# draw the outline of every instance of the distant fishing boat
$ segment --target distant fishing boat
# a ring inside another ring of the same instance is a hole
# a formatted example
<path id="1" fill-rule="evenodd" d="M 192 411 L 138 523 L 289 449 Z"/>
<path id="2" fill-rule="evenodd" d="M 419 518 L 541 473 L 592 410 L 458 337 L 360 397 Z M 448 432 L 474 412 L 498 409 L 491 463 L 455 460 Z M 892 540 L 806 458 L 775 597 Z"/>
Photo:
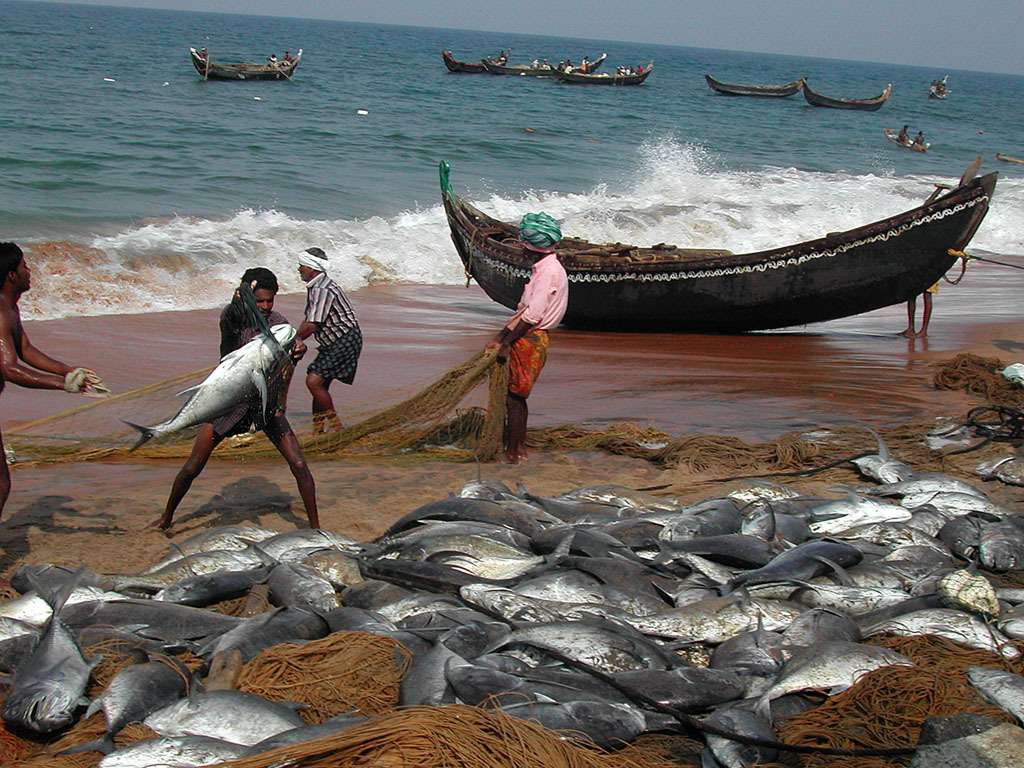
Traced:
<path id="1" fill-rule="evenodd" d="M 570 287 L 565 324 L 582 329 L 600 329 L 729 333 L 796 326 L 851 316 L 902 303 L 923 292 L 943 276 L 969 242 L 987 212 L 998 174 L 975 178 L 976 166 L 971 166 L 955 188 L 940 187 L 924 203 L 905 212 L 843 232 L 831 232 L 817 239 L 757 252 L 739 254 L 720 249 L 687 249 L 665 244 L 643 247 L 619 243 L 597 244 L 567 235 L 558 245 L 557 255 L 567 271 Z M 496 303 L 515 309 L 534 262 L 519 243 L 517 226 L 491 217 L 459 198 L 450 185 L 448 164 L 442 161 L 440 169 L 442 200 L 455 246 L 466 271 Z"/>
<path id="2" fill-rule="evenodd" d="M 900 146 L 919 152 L 926 152 L 931 143 L 915 143 L 908 138 L 902 140 L 899 136 L 899 132 L 889 129 L 882 129 L 888 140 Z"/>
<path id="3" fill-rule="evenodd" d="M 646 67 L 641 65 L 637 70 L 620 74 L 602 73 L 590 74 L 581 72 L 577 70 L 559 70 L 555 76 L 557 82 L 580 84 L 620 85 L 637 85 L 643 83 L 653 70 L 654 62 L 650 61 Z"/>
<path id="4" fill-rule="evenodd" d="M 210 60 L 208 51 L 204 48 L 199 51 L 190 47 L 191 60 L 197 72 L 206 80 L 272 80 L 291 79 L 292 75 L 302 58 L 303 50 L 299 49 L 294 57 L 289 61 L 270 61 L 257 63 L 216 64 Z"/>
<path id="5" fill-rule="evenodd" d="M 724 83 L 713 78 L 705 73 L 705 78 L 709 87 L 714 91 L 723 95 L 736 96 L 769 97 L 787 97 L 794 94 L 802 88 L 804 84 L 803 79 L 780 85 L 748 85 Z"/>
<path id="6" fill-rule="evenodd" d="M 813 90 L 805 78 L 802 90 L 806 101 L 813 106 L 852 110 L 871 111 L 878 110 L 890 95 L 892 84 L 888 84 L 883 92 L 878 96 L 868 99 L 835 98 L 826 96 Z"/>
<path id="7" fill-rule="evenodd" d="M 455 60 L 450 51 L 443 49 L 441 51 L 444 63 L 449 71 L 463 73 L 481 73 L 485 72 L 483 60 L 475 62 L 464 62 Z"/>
<path id="8" fill-rule="evenodd" d="M 488 73 L 498 75 L 513 75 L 543 77 L 555 77 L 559 71 L 565 70 L 568 63 L 564 62 L 554 66 L 546 62 L 537 62 L 530 64 L 509 65 L 499 62 L 485 59 L 482 63 L 484 68 Z M 598 69 L 607 57 L 607 53 L 603 53 L 593 60 L 584 59 L 582 63 L 572 70 L 584 73 L 593 73 Z"/>
<path id="9" fill-rule="evenodd" d="M 1024 159 L 1020 159 L 1003 154 L 997 152 L 995 156 L 998 160 L 1005 162 L 1020 164 L 1024 164 Z"/>
<path id="10" fill-rule="evenodd" d="M 929 87 L 929 98 L 945 99 L 950 92 L 947 85 L 948 75 L 946 75 L 940 80 L 933 80 Z"/>

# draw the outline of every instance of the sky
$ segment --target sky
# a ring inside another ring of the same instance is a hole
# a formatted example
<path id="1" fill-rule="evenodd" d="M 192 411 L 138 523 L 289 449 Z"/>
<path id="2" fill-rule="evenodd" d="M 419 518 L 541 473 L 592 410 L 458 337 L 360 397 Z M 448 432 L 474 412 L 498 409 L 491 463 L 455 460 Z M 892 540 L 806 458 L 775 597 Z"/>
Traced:
<path id="1" fill-rule="evenodd" d="M 1019 34 L 1024 25 L 1024 2 L 1013 0 L 931 0 L 899 3 L 892 0 L 535 0 L 313 0 L 244 0 L 107 0 L 61 0 L 67 2 L 217 12 L 264 15 L 559 36 L 843 59 L 1024 75 L 1024 49 Z"/>

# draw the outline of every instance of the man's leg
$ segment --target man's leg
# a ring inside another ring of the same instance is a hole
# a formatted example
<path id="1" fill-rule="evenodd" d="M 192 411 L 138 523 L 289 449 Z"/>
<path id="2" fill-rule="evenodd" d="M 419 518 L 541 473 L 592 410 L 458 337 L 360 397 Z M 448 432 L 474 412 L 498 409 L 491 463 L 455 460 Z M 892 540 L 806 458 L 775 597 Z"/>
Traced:
<path id="1" fill-rule="evenodd" d="M 172 488 L 163 515 L 146 527 L 155 527 L 165 530 L 171 526 L 176 508 L 187 493 L 196 477 L 201 473 L 214 449 L 219 444 L 223 438 L 216 435 L 212 424 L 206 423 L 201 426 L 190 455 L 176 476 L 172 484 Z"/>
<path id="2" fill-rule="evenodd" d="M 907 307 L 908 325 L 906 329 L 898 334 L 908 338 L 914 338 L 917 334 L 915 333 L 914 324 L 916 309 L 916 296 L 907 302 Z"/>
<path id="3" fill-rule="evenodd" d="M 309 372 L 306 379 L 306 385 L 312 396 L 312 409 L 314 425 L 314 432 L 321 433 L 327 431 L 329 421 L 331 426 L 341 426 L 334 414 L 335 408 L 329 390 L 331 381 L 315 373 Z"/>
<path id="4" fill-rule="evenodd" d="M 297 438 L 283 413 L 279 412 L 267 422 L 265 433 L 286 460 L 296 481 L 300 496 L 303 502 L 311 529 L 320 527 L 314 480 Z"/>
<path id="5" fill-rule="evenodd" d="M 3 511 L 11 490 L 11 483 L 10 474 L 6 459 L 6 453 L 3 443 L 2 432 L 0 432 L 0 462 L 3 462 L 0 466 L 0 518 L 2 518 Z"/>
<path id="6" fill-rule="evenodd" d="M 516 463 L 527 458 L 526 443 L 526 437 L 528 414 L 527 400 L 520 396 L 509 392 L 507 396 L 506 437 L 506 446 L 505 460 L 509 463 Z"/>
<path id="7" fill-rule="evenodd" d="M 921 329 L 918 335 L 922 337 L 926 336 L 932 312 L 933 302 L 932 294 L 930 292 L 926 292 L 923 296 L 923 316 Z"/>

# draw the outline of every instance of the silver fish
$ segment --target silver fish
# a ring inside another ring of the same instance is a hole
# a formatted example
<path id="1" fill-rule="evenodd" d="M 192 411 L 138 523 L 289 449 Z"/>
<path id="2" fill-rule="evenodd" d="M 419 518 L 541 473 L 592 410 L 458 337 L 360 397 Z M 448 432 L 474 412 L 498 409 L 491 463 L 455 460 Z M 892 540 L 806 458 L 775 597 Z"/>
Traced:
<path id="1" fill-rule="evenodd" d="M 1024 723 L 1024 677 L 1007 671 L 986 667 L 974 666 L 968 668 L 967 673 L 968 680 L 982 698 L 1016 717 L 1020 722 Z"/>
<path id="2" fill-rule="evenodd" d="M 1007 637 L 975 616 L 954 609 L 942 608 L 915 611 L 892 619 L 879 622 L 862 628 L 865 637 L 886 633 L 894 634 L 901 637 L 906 637 L 924 634 L 931 634 L 957 641 L 971 647 L 999 654 L 1008 659 L 1016 659 L 1021 655 Z"/>
<path id="3" fill-rule="evenodd" d="M 90 660 L 85 659 L 69 629 L 60 618 L 60 611 L 72 587 L 73 581 L 64 592 L 53 598 L 53 613 L 33 653 L 16 671 L 10 688 L 5 695 L 0 715 L 6 723 L 44 734 L 53 732 L 71 724 L 80 705 L 88 703 L 84 696 L 91 671 L 102 659 L 98 657 Z"/>
<path id="4" fill-rule="evenodd" d="M 156 737 L 142 740 L 125 746 L 109 754 L 99 762 L 100 768 L 152 768 L 156 766 L 174 766 L 174 768 L 196 768 L 200 766 L 214 765 L 230 761 L 244 756 L 248 750 L 247 746 L 207 737 L 187 735 L 171 737 Z"/>
<path id="5" fill-rule="evenodd" d="M 889 649 L 852 642 L 834 641 L 811 646 L 796 654 L 785 664 L 776 681 L 758 700 L 756 709 L 763 715 L 769 716 L 771 700 L 790 693 L 808 689 L 823 690 L 834 693 L 848 689 L 869 672 L 886 666 L 913 666 L 913 662 L 905 656 Z"/>
<path id="6" fill-rule="evenodd" d="M 259 400 L 265 413 L 268 396 L 268 381 L 288 361 L 288 353 L 297 338 L 296 330 L 287 323 L 271 327 L 272 341 L 261 334 L 238 349 L 224 356 L 218 366 L 202 383 L 178 394 L 190 394 L 189 399 L 173 418 L 149 427 L 125 421 L 141 435 L 133 448 L 137 448 L 153 438 L 163 436 L 194 425 L 210 422 L 248 400 Z"/>
<path id="7" fill-rule="evenodd" d="M 236 690 L 213 690 L 198 692 L 154 712 L 143 720 L 144 724 L 163 736 L 205 736 L 250 746 L 271 736 L 307 724 L 291 707 Z"/>
<path id="8" fill-rule="evenodd" d="M 327 613 L 341 606 L 341 601 L 332 584 L 311 568 L 300 563 L 285 563 L 277 566 L 271 571 L 267 580 L 272 602 L 276 605 L 308 606 Z"/>
<path id="9" fill-rule="evenodd" d="M 847 498 L 826 503 L 814 509 L 812 515 L 814 520 L 810 525 L 811 531 L 819 536 L 838 533 L 860 525 L 875 523 L 903 522 L 911 518 L 910 510 L 893 503 L 881 501 L 848 491 Z"/>
<path id="10" fill-rule="evenodd" d="M 975 470 L 975 474 L 984 479 L 997 479 L 1007 484 L 1018 486 L 1024 486 L 1024 460 L 1013 455 L 1002 459 L 981 463 Z"/>
<path id="11" fill-rule="evenodd" d="M 152 573 L 171 563 L 189 555 L 218 550 L 243 550 L 254 544 L 279 534 L 281 532 L 249 525 L 242 526 L 225 526 L 210 530 L 202 531 L 174 544 L 158 562 L 141 572 Z"/>
<path id="12" fill-rule="evenodd" d="M 762 621 L 764 629 L 771 631 L 785 628 L 806 609 L 802 606 L 781 601 L 754 598 L 742 601 L 730 596 L 704 600 L 681 607 L 642 617 L 627 617 L 622 619 L 641 632 L 657 636 L 680 638 L 711 643 L 719 643 L 739 633 L 754 630 Z"/>
<path id="13" fill-rule="evenodd" d="M 864 427 L 875 436 L 878 447 L 878 453 L 853 459 L 853 463 L 861 474 L 882 483 L 890 483 L 910 480 L 916 477 L 917 473 L 908 465 L 892 457 L 884 440 L 879 433 L 870 427 Z"/>

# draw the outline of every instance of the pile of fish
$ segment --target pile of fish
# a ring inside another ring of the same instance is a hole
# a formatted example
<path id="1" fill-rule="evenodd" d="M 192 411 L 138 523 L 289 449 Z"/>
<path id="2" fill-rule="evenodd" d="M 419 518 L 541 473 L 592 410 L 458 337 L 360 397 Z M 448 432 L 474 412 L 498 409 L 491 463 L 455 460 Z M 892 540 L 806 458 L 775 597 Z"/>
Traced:
<path id="1" fill-rule="evenodd" d="M 102 710 L 107 733 L 83 748 L 104 752 L 103 768 L 207 765 L 325 736 L 366 720 L 360 713 L 342 712 L 326 723 L 307 726 L 292 707 L 234 690 L 186 690 L 187 673 L 150 657 L 190 650 L 208 662 L 221 652 L 238 650 L 246 662 L 267 648 L 353 630 L 391 636 L 412 652 L 412 665 L 401 686 L 402 705 L 485 705 L 611 747 L 650 732 L 703 730 L 705 766 L 742 766 L 775 759 L 773 720 L 814 706 L 802 691 L 844 691 L 872 669 L 913 663 L 897 652 L 861 642 L 877 634 L 938 635 L 1014 660 L 1021 653 L 1012 641 L 1024 638 L 1024 589 L 994 588 L 990 575 L 1024 568 L 1024 520 L 971 484 L 942 475 L 919 475 L 881 450 L 854 463 L 875 484 L 845 489 L 837 497 L 809 496 L 779 485 L 752 482 L 721 497 L 690 503 L 614 486 L 587 486 L 556 497 L 542 497 L 495 482 L 471 482 L 456 495 L 426 504 L 397 520 L 377 541 L 362 543 L 321 529 L 279 533 L 250 526 L 213 529 L 179 542 L 169 556 L 141 574 L 101 574 L 42 564 L 21 567 L 11 580 L 22 595 L 0 606 L 0 668 L 14 673 L 1 713 L 8 726 L 48 734 Z M 114 636 L 139 649 L 139 662 L 127 668 L 91 703 L 83 697 L 95 661 L 79 649 Z M 1024 720 L 1024 677 L 978 666 L 968 676 L 982 697 Z M 275 608 L 249 619 L 222 615 L 206 607 L 244 594 L 265 583 Z M 161 735 L 114 750 L 112 736 L 135 720 Z"/>

